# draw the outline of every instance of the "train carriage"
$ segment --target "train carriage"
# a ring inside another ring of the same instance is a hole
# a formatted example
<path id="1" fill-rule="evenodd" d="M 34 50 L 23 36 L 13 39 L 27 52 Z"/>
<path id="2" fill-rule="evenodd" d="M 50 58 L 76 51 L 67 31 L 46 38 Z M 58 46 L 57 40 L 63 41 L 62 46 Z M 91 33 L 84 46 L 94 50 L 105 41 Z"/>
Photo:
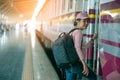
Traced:
<path id="1" fill-rule="evenodd" d="M 60 33 L 64 31 L 67 32 L 73 28 L 75 27 L 74 24 L 75 18 L 77 13 L 81 11 L 85 11 L 89 13 L 90 20 L 90 24 L 88 28 L 86 28 L 88 29 L 83 31 L 85 41 L 88 42 L 93 35 L 93 34 L 97 32 L 98 34 L 98 38 L 95 42 L 94 40 L 94 45 L 92 45 L 86 50 L 87 54 L 86 59 L 87 62 L 89 67 L 93 69 L 99 77 L 102 77 L 98 80 L 119 80 L 120 76 L 120 63 L 119 65 L 120 60 L 120 56 L 119 52 L 120 48 L 120 37 L 119 39 L 120 31 L 119 27 L 120 25 L 120 1 L 118 0 L 46 0 L 46 2 L 44 6 L 41 10 L 37 16 L 37 21 L 39 21 L 42 26 L 38 26 L 38 31 L 42 33 L 45 37 L 42 37 L 42 40 L 45 45 L 50 48 L 51 45 L 54 40 L 56 40 L 56 39 Z"/>
<path id="2" fill-rule="evenodd" d="M 100 61 L 102 70 L 102 74 L 103 80 L 119 80 L 120 78 L 120 63 L 119 65 L 120 59 L 120 45 L 119 47 L 120 43 L 120 37 L 119 39 L 120 31 L 119 27 L 120 25 L 120 1 L 118 0 L 108 0 L 106 1 L 101 1 L 100 10 L 101 8 L 100 12 L 100 16 L 99 33 L 99 40 L 98 44 L 99 48 Z"/>

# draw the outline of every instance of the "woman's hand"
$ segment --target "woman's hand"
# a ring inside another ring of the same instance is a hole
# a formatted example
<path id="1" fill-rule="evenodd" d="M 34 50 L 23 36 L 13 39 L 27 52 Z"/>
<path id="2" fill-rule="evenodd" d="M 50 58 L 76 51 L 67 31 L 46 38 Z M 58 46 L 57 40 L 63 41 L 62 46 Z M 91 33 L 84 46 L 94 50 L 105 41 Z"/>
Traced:
<path id="1" fill-rule="evenodd" d="M 91 39 L 95 40 L 98 36 L 98 34 L 96 32 Z"/>
<path id="2" fill-rule="evenodd" d="M 89 70 L 87 66 L 88 65 L 83 65 L 83 72 L 82 73 L 87 76 L 88 76 L 89 72 Z"/>
<path id="3" fill-rule="evenodd" d="M 82 60 L 83 68 L 83 69 L 82 73 L 87 76 L 88 76 L 89 72 L 88 66 L 87 65 L 84 60 Z"/>
<path id="4" fill-rule="evenodd" d="M 99 36 L 97 35 L 99 34 L 95 33 L 89 42 L 88 42 L 84 48 L 88 48 L 93 42 L 94 44 L 94 40 Z"/>

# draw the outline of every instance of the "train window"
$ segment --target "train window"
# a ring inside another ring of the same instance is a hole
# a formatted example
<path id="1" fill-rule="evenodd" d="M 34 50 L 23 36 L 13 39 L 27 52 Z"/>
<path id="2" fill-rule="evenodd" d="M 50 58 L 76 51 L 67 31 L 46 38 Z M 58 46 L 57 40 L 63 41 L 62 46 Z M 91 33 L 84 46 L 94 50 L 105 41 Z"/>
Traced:
<path id="1" fill-rule="evenodd" d="M 75 4 L 76 8 L 77 11 L 82 11 L 83 10 L 83 6 L 84 2 L 83 4 L 84 0 L 76 0 L 76 6 Z M 87 6 L 87 5 L 86 4 L 86 6 Z"/>
<path id="2" fill-rule="evenodd" d="M 69 10 L 73 8 L 73 0 L 69 0 L 69 8 L 68 6 Z"/>
<path id="3" fill-rule="evenodd" d="M 55 17 L 57 14 L 57 1 L 55 0 Z"/>
<path id="4" fill-rule="evenodd" d="M 65 1 L 67 0 L 62 0 L 62 12 L 66 11 L 65 10 Z"/>
<path id="5" fill-rule="evenodd" d="M 55 16 L 57 16 L 63 13 L 65 9 L 65 5 L 63 3 L 66 1 L 59 0 L 55 0 Z M 52 6 L 53 6 L 53 5 L 52 4 Z M 64 9 L 64 10 L 63 11 L 63 9 Z"/>

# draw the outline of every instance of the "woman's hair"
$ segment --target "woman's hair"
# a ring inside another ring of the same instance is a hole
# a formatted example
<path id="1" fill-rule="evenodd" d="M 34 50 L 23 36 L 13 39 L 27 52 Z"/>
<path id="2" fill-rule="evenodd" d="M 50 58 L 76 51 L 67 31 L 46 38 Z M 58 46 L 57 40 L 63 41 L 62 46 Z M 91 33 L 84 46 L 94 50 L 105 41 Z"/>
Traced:
<path id="1" fill-rule="evenodd" d="M 74 24 L 72 25 L 77 26 L 77 21 L 74 21 Z"/>
<path id="2" fill-rule="evenodd" d="M 74 22 L 74 26 L 77 26 L 77 22 L 78 22 L 82 19 L 76 19 Z"/>

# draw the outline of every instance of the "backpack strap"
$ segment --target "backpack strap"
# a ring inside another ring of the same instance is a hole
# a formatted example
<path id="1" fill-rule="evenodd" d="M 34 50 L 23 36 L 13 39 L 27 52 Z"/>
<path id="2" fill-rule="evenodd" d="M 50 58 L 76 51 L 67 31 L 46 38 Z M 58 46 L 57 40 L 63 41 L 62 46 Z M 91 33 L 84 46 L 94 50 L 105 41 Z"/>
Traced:
<path id="1" fill-rule="evenodd" d="M 65 35 L 67 33 L 63 32 L 57 37 L 59 38 Z"/>
<path id="2" fill-rule="evenodd" d="M 75 28 L 71 30 L 70 30 L 68 34 L 69 34 L 75 30 L 78 30 L 80 28 Z"/>
<path id="3" fill-rule="evenodd" d="M 61 32 L 63 33 L 59 34 L 58 38 L 59 38 L 67 34 L 66 32 Z M 76 30 L 80 28 L 75 28 L 71 30 L 67 33 L 69 34 L 75 30 Z"/>

